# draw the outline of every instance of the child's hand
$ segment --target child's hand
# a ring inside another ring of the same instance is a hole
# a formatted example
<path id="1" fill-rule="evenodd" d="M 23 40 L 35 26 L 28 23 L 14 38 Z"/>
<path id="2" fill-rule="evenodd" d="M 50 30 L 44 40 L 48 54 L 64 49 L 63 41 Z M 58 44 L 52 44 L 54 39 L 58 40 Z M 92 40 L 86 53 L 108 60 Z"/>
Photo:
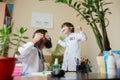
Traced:
<path id="1" fill-rule="evenodd" d="M 79 30 L 82 31 L 82 27 L 79 27 Z"/>
<path id="2" fill-rule="evenodd" d="M 75 28 L 77 28 L 77 30 L 82 31 L 82 27 L 79 26 Z"/>

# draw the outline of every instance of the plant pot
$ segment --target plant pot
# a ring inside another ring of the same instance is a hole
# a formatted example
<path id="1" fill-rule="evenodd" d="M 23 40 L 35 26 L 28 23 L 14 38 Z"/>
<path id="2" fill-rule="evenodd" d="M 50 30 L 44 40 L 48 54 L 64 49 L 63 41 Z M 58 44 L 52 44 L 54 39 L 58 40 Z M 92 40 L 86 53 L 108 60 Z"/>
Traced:
<path id="1" fill-rule="evenodd" d="M 0 57 L 0 79 L 7 78 L 11 78 L 12 76 L 12 74 L 14 70 L 15 64 L 17 59 L 12 57 Z"/>
<path id="2" fill-rule="evenodd" d="M 104 56 L 97 56 L 96 60 L 97 58 L 97 63 L 99 70 L 99 72 L 103 74 L 103 73 L 107 73 L 105 71 L 105 67 Z"/>

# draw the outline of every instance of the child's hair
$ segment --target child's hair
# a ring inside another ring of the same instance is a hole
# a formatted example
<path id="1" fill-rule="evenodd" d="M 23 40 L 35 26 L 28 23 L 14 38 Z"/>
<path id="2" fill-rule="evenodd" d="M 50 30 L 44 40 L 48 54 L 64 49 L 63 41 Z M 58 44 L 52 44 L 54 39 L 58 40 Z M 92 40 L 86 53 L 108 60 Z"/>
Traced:
<path id="1" fill-rule="evenodd" d="M 69 22 L 66 22 L 62 24 L 61 28 L 65 27 L 64 26 L 68 27 L 71 31 L 73 34 L 74 30 L 74 25 L 73 24 Z"/>

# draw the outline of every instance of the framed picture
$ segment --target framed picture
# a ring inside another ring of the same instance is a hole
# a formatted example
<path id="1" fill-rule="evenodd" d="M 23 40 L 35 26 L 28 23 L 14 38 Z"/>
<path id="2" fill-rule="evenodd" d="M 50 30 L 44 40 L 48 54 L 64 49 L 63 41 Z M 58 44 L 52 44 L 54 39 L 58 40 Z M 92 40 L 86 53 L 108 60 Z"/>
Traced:
<path id="1" fill-rule="evenodd" d="M 53 15 L 48 13 L 43 13 L 37 12 L 33 12 L 32 14 L 31 27 L 40 28 L 53 28 Z"/>

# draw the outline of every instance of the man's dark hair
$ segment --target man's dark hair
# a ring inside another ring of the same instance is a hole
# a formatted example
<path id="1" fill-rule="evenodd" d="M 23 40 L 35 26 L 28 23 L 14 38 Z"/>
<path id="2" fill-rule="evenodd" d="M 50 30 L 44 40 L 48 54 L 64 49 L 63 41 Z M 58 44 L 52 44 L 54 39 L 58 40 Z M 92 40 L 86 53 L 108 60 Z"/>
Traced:
<path id="1" fill-rule="evenodd" d="M 38 48 L 43 42 L 44 42 L 44 44 L 46 48 L 51 48 L 52 46 L 51 39 L 51 37 L 49 41 L 46 37 L 44 40 L 46 40 L 44 41 L 42 40 L 44 39 L 40 39 L 39 41 L 34 44 L 34 46 Z M 36 33 L 42 33 L 45 38 L 46 31 L 47 33 L 48 31 L 44 29 L 39 29 L 35 31 L 33 35 L 33 39 L 34 38 Z"/>
<path id="2" fill-rule="evenodd" d="M 44 29 L 39 29 L 35 31 L 33 35 L 33 39 L 34 38 L 36 33 L 42 33 L 45 37 L 45 33 L 48 31 Z"/>

